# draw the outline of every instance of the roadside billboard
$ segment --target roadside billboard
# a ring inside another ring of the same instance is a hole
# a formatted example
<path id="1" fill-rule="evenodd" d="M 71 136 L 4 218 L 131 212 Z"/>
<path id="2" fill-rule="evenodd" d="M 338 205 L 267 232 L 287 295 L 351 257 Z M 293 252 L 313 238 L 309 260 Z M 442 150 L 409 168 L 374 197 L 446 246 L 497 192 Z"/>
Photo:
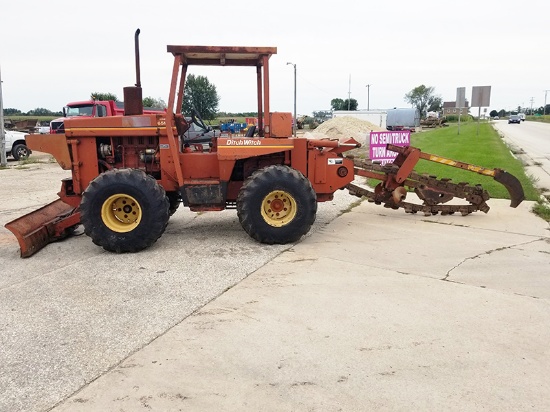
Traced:
<path id="1" fill-rule="evenodd" d="M 455 106 L 458 108 L 462 108 L 466 107 L 465 104 L 465 87 L 458 87 L 457 89 L 456 98 L 456 102 Z"/>
<path id="2" fill-rule="evenodd" d="M 472 100 L 471 107 L 486 107 L 490 106 L 490 102 L 491 86 L 474 86 L 472 89 Z"/>

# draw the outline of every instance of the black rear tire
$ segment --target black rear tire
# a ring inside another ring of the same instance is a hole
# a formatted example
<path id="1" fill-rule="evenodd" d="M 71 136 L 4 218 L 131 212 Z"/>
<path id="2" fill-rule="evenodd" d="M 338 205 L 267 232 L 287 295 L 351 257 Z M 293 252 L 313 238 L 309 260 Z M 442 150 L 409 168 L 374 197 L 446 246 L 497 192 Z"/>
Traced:
<path id="1" fill-rule="evenodd" d="M 93 242 L 108 251 L 119 253 L 136 252 L 151 246 L 163 234 L 169 219 L 169 203 L 164 190 L 152 177 L 139 170 L 131 169 L 114 169 L 98 175 L 90 184 L 84 193 L 80 207 L 81 213 L 81 222 L 87 235 L 91 237 Z"/>
<path id="2" fill-rule="evenodd" d="M 22 144 L 16 144 L 12 149 L 12 154 L 13 158 L 17 161 L 21 160 L 25 160 L 30 156 L 31 152 L 26 145 Z"/>
<path id="3" fill-rule="evenodd" d="M 309 180 L 300 172 L 287 166 L 281 165 L 272 165 L 255 172 L 244 182 L 237 199 L 237 211 L 240 223 L 245 231 L 253 238 L 262 243 L 271 244 L 283 244 L 296 242 L 309 231 L 316 218 L 317 204 L 315 192 Z"/>

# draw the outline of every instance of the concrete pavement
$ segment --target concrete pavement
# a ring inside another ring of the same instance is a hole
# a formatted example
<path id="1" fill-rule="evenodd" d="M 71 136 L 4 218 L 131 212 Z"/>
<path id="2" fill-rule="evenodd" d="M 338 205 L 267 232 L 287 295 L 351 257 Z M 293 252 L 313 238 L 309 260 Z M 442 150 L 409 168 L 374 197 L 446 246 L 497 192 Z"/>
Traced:
<path id="1" fill-rule="evenodd" d="M 273 260 L 58 405 L 53 411 L 259 411 L 469 410 L 550 411 L 550 225 L 529 212 L 533 202 L 525 202 L 516 209 L 508 208 L 508 201 L 490 200 L 491 211 L 487 215 L 479 213 L 465 217 L 409 215 L 363 202 Z"/>
<path id="2" fill-rule="evenodd" d="M 20 259 L 17 238 L 2 225 L 56 199 L 61 179 L 67 177 L 67 173 L 45 157 L 45 163 L 31 163 L 23 165 L 10 161 L 12 167 L 0 171 L 0 337 L 0 412 L 42 412 L 48 410 L 112 368 L 267 263 L 292 245 L 263 245 L 249 237 L 239 223 L 235 210 L 205 213 L 195 213 L 182 208 L 171 218 L 164 234 L 151 248 L 135 254 L 112 254 L 93 244 L 88 236 L 73 236 L 63 241 L 50 244 L 29 259 Z M 358 199 L 338 190 L 334 199 L 319 205 L 317 219 L 308 236 L 332 221 Z"/>

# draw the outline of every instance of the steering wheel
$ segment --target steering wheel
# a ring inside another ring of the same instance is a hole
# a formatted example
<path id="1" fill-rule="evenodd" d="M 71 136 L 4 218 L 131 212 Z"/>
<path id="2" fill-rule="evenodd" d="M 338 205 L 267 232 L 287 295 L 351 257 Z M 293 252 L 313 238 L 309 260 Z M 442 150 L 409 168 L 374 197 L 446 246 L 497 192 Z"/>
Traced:
<path id="1" fill-rule="evenodd" d="M 202 128 L 209 131 L 210 127 L 206 126 L 200 114 L 197 109 L 193 108 L 192 110 L 191 117 L 193 122 Z"/>

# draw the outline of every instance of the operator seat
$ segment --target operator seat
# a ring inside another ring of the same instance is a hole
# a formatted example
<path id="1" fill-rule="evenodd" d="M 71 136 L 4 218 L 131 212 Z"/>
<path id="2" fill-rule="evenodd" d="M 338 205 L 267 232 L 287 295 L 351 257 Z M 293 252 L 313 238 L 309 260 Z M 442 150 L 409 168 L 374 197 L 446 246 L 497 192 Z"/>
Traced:
<path id="1" fill-rule="evenodd" d="M 256 126 L 254 125 L 249 127 L 245 136 L 246 137 L 253 137 L 256 129 Z"/>

